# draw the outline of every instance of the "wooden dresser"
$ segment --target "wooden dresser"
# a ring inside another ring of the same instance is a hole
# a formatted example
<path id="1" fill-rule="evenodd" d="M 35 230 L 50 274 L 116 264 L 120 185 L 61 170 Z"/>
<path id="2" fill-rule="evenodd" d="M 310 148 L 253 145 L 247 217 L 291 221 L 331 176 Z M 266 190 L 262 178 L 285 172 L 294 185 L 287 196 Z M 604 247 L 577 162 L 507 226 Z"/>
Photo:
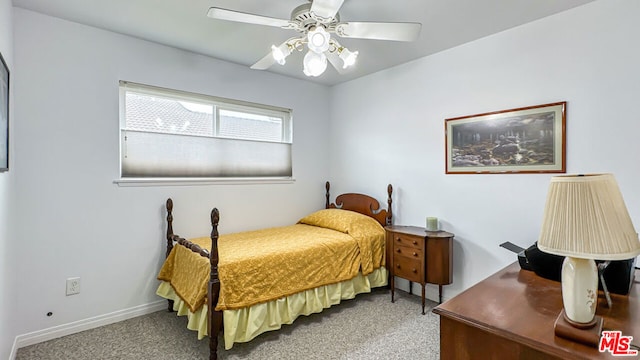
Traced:
<path id="1" fill-rule="evenodd" d="M 518 263 L 514 263 L 435 308 L 433 312 L 440 315 L 440 351 L 441 359 L 577 359 L 615 359 L 610 352 L 599 352 L 598 348 L 593 347 L 555 336 L 554 331 L 555 320 L 563 308 L 560 282 L 550 280 L 537 276 L 533 271 L 521 270 Z M 640 345 L 640 284 L 635 283 L 632 287 L 629 295 L 611 294 L 613 308 L 608 308 L 603 292 L 599 292 L 597 312 L 604 320 L 603 330 L 620 330 L 624 336 L 633 336 L 632 345 Z M 623 358 L 639 359 L 637 355 Z M 636 283 L 640 274 L 636 271 Z"/>
<path id="2" fill-rule="evenodd" d="M 409 280 L 411 290 L 411 282 L 421 283 L 422 287 L 422 314 L 425 314 L 425 284 L 430 283 L 439 285 L 439 302 L 442 302 L 442 286 L 452 283 L 452 271 L 453 263 L 452 259 L 454 234 L 443 231 L 427 232 L 425 228 L 412 226 L 386 226 L 387 260 L 390 272 L 390 282 L 392 301 L 394 301 L 395 289 L 395 276 Z"/>

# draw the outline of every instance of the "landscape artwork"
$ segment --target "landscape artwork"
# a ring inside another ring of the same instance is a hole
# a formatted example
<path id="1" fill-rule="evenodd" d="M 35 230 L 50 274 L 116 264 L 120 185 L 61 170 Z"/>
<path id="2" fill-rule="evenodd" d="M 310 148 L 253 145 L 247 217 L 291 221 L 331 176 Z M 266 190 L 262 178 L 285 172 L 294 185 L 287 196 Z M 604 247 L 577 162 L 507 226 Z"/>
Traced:
<path id="1" fill-rule="evenodd" d="M 445 120 L 446 174 L 509 173 L 566 173 L 565 157 L 566 147 L 566 102 L 553 103 L 448 119 Z"/>

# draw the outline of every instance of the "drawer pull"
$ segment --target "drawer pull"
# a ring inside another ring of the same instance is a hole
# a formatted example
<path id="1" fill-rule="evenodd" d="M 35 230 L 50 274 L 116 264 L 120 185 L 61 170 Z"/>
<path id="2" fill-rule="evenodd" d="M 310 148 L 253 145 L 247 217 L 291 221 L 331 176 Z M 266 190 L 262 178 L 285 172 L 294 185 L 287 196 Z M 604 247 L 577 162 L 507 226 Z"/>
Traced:
<path id="1" fill-rule="evenodd" d="M 414 268 L 412 271 L 414 272 L 412 273 L 417 273 L 417 269 Z"/>
<path id="2" fill-rule="evenodd" d="M 418 255 L 415 251 L 413 254 L 414 257 L 417 257 Z"/>
<path id="3" fill-rule="evenodd" d="M 397 249 L 397 252 L 400 253 L 401 253 L 401 249 Z"/>
<path id="4" fill-rule="evenodd" d="M 417 242 L 417 241 L 414 240 L 413 243 L 415 245 L 419 244 Z"/>
<path id="5" fill-rule="evenodd" d="M 396 240 L 399 242 L 403 241 L 402 240 L 399 236 Z"/>
<path id="6" fill-rule="evenodd" d="M 398 263 L 397 268 L 400 269 L 400 265 Z"/>

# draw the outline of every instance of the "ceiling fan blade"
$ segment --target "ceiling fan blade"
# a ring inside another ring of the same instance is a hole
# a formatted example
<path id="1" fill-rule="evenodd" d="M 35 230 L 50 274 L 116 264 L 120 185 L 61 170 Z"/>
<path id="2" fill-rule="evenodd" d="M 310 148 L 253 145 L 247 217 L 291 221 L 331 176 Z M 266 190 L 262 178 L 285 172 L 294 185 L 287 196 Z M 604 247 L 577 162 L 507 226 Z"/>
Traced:
<path id="1" fill-rule="evenodd" d="M 272 54 L 272 52 L 269 52 L 269 53 L 250 67 L 251 69 L 258 70 L 265 70 L 272 66 L 275 62 L 275 60 Z"/>
<path id="2" fill-rule="evenodd" d="M 258 15 L 225 9 L 215 7 L 211 7 L 208 11 L 207 16 L 214 19 L 226 20 L 231 21 L 262 25 L 285 28 L 291 28 L 293 25 L 290 20 L 279 19 L 275 18 Z"/>
<path id="3" fill-rule="evenodd" d="M 313 0 L 312 5 L 309 12 L 323 22 L 330 22 L 330 20 L 334 18 L 344 1 L 345 0 Z"/>
<path id="4" fill-rule="evenodd" d="M 346 71 L 343 67 L 343 63 L 339 56 L 336 52 L 327 52 L 326 55 L 328 60 L 331 64 L 336 70 L 341 75 L 346 73 Z"/>
<path id="5" fill-rule="evenodd" d="M 348 38 L 372 39 L 381 40 L 406 41 L 415 41 L 419 36 L 421 28 L 421 23 L 400 23 L 378 22 L 347 22 L 345 23 L 340 23 L 336 25 L 335 32 L 338 36 Z"/>

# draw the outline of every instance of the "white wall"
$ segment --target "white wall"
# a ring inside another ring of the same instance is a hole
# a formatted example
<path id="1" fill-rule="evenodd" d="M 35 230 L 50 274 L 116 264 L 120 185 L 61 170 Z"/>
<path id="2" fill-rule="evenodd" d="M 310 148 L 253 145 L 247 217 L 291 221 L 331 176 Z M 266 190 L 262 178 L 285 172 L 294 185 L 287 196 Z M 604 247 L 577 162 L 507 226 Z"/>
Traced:
<path id="1" fill-rule="evenodd" d="M 550 174 L 472 175 L 445 175 L 443 119 L 494 111 L 567 100 L 567 173 L 610 172 L 615 174 L 636 227 L 640 225 L 640 167 L 636 158 L 640 151 L 640 113 L 637 108 L 640 90 L 640 29 L 636 24 L 640 16 L 640 2 L 633 0 L 606 1 L 602 0 L 422 59 L 332 88 L 331 139 L 341 147 L 331 147 L 331 172 L 339 191 L 356 187 L 365 192 L 383 193 L 384 184 L 391 182 L 395 189 L 395 224 L 424 225 L 426 215 L 439 217 L 445 230 L 455 233 L 453 284 L 444 288 L 444 298 L 449 298 L 515 260 L 515 255 L 497 246 L 502 242 L 511 241 L 525 247 L 537 240 Z"/>
<path id="2" fill-rule="evenodd" d="M 333 193 L 356 191 L 374 194 L 384 203 L 386 184 L 393 183 L 395 224 L 424 225 L 426 215 L 441 217 L 443 229 L 456 233 L 453 285 L 444 288 L 447 299 L 516 259 L 514 255 L 497 246 L 507 240 L 526 246 L 536 241 L 549 175 L 444 175 L 444 118 L 567 100 L 567 172 L 614 172 L 636 224 L 640 218 L 640 192 L 634 185 L 640 171 L 635 158 L 640 146 L 634 136 L 640 126 L 635 104 L 640 94 L 640 41 L 640 31 L 634 24 L 640 13 L 637 0 L 599 1 L 330 89 L 123 36 L 15 8 L 12 20 L 9 0 L 0 0 L 0 51 L 14 59 L 12 69 L 13 94 L 11 172 L 0 176 L 0 286 L 13 292 L 15 298 L 0 297 L 0 358 L 6 354 L 13 336 L 72 323 L 157 301 L 154 276 L 163 259 L 164 201 L 169 195 L 175 199 L 175 230 L 186 237 L 209 233 L 208 213 L 213 205 L 222 209 L 222 232 L 290 223 L 324 203 L 322 187 L 328 172 L 333 183 Z M 219 96 L 294 108 L 294 184 L 183 186 L 121 188 L 111 182 L 118 176 L 118 83 L 120 79 Z M 65 298 L 64 281 L 73 275 L 82 277 L 82 294 Z M 14 40 L 4 30 L 13 22 Z M 7 230 L 10 216 L 17 231 Z M 16 285 L 5 268 L 11 265 Z"/>
<path id="3" fill-rule="evenodd" d="M 10 272 L 11 266 L 10 249 L 10 223 L 10 198 L 12 191 L 11 181 L 13 172 L 2 172 L 0 176 L 0 291 L 0 359 L 5 359 L 9 357 L 15 333 L 10 325 L 9 316 L 12 312 L 12 290 Z M 13 69 L 13 55 L 12 4 L 11 0 L 0 0 L 0 51 L 11 72 Z M 14 123 L 12 115 L 10 113 L 10 131 Z M 13 159 L 11 148 L 9 162 L 11 167 Z M 11 93 L 10 102 L 14 101 Z M 10 137 L 10 146 L 12 146 L 12 140 Z M 10 111 L 12 111 L 12 105 L 10 103 Z"/>
<path id="4" fill-rule="evenodd" d="M 214 205 L 221 210 L 221 233 L 293 223 L 303 214 L 324 207 L 324 182 L 328 173 L 328 141 L 329 91 L 327 87 L 263 72 L 168 47 L 54 18 L 14 7 L 15 52 L 14 87 L 15 92 L 14 155 L 12 171 L 16 181 L 16 201 L 13 205 L 20 251 L 12 253 L 16 266 L 12 273 L 18 274 L 17 304 L 11 313 L 19 314 L 20 320 L 11 324 L 11 332 L 23 334 L 160 301 L 154 292 L 158 284 L 155 277 L 164 257 L 164 203 L 167 197 L 174 198 L 174 231 L 184 236 L 206 235 L 210 232 L 209 213 Z M 119 173 L 118 80 L 123 80 L 290 108 L 294 111 L 294 132 L 293 161 L 295 182 L 291 184 L 125 187 L 113 184 Z M 65 297 L 65 279 L 81 276 L 81 294 Z"/>

